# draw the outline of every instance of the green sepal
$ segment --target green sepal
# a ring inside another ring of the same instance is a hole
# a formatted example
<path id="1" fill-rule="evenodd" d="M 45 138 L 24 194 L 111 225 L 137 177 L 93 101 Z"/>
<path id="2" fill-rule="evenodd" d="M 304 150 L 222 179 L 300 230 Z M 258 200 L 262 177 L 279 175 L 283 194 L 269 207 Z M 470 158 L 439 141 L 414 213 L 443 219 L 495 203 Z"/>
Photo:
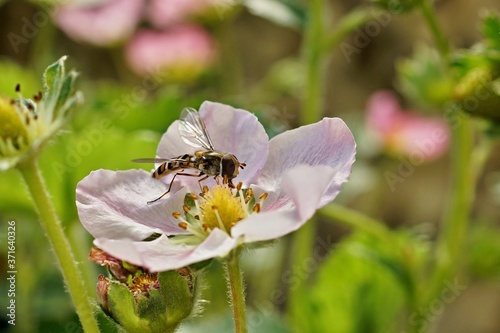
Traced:
<path id="1" fill-rule="evenodd" d="M 160 283 L 160 292 L 165 302 L 167 311 L 166 320 L 168 326 L 173 326 L 177 327 L 181 322 L 184 319 L 190 315 L 193 309 L 194 303 L 195 302 L 194 283 L 187 278 L 182 276 L 176 271 L 166 271 L 158 274 L 158 279 Z"/>
<path id="2" fill-rule="evenodd" d="M 145 296 L 140 296 L 137 302 L 137 313 L 140 318 L 145 321 L 149 323 L 149 327 L 151 332 L 174 332 L 177 325 L 173 326 L 168 323 L 168 311 L 165 300 L 162 294 L 158 290 L 154 289 L 149 292 L 149 295 Z"/>
<path id="3" fill-rule="evenodd" d="M 114 319 L 129 332 L 142 332 L 146 333 L 153 332 L 150 329 L 147 321 L 142 319 L 137 315 L 134 297 L 126 285 L 118 283 L 110 283 L 108 287 L 108 302 L 109 311 Z"/>
<path id="4" fill-rule="evenodd" d="M 185 319 L 192 313 L 195 302 L 195 281 L 192 272 L 186 269 L 186 277 L 178 271 L 170 271 L 158 273 L 157 280 L 160 286 L 152 287 L 146 292 L 138 292 L 134 295 L 129 288 L 133 283 L 140 283 L 140 281 L 130 281 L 126 284 L 113 282 L 108 283 L 107 302 L 106 308 L 112 318 L 128 332 L 165 333 L 174 332 L 181 322 Z"/>
<path id="5" fill-rule="evenodd" d="M 56 106 L 58 101 L 63 80 L 65 76 L 65 66 L 64 64 L 68 56 L 63 56 L 56 62 L 48 66 L 43 74 L 44 96 L 45 107 L 49 110 L 53 110 Z"/>
<path id="6" fill-rule="evenodd" d="M 44 108 L 44 112 L 47 112 L 48 119 L 53 120 L 57 118 L 64 119 L 67 115 L 69 110 L 77 103 L 81 101 L 82 97 L 80 93 L 75 93 L 74 88 L 74 83 L 77 77 L 77 73 L 74 71 L 70 71 L 70 73 L 66 75 L 65 62 L 68 56 L 63 56 L 56 62 L 47 67 L 43 76 L 44 94 L 43 98 Z"/>

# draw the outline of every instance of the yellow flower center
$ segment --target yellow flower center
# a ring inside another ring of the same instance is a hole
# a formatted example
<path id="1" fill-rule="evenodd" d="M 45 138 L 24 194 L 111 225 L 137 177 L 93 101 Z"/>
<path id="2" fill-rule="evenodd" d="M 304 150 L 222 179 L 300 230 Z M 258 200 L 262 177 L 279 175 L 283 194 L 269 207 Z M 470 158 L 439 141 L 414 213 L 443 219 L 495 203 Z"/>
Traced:
<path id="1" fill-rule="evenodd" d="M 259 202 L 256 203 L 252 189 L 242 189 L 242 185 L 240 182 L 236 188 L 231 188 L 226 184 L 213 186 L 210 190 L 205 186 L 200 196 L 192 194 L 187 195 L 188 205 L 183 205 L 184 216 L 179 212 L 174 212 L 172 215 L 180 221 L 178 225 L 191 233 L 187 235 L 178 236 L 171 240 L 187 244 L 194 244 L 202 242 L 216 227 L 230 235 L 231 228 L 239 222 L 247 217 L 251 214 L 260 212 L 263 203 L 267 196 L 266 192 L 259 197 Z"/>
<path id="2" fill-rule="evenodd" d="M 7 140 L 12 140 L 14 146 L 18 146 L 22 142 L 26 142 L 28 138 L 27 129 L 25 124 L 21 118 L 20 112 L 17 109 L 15 104 L 16 102 L 9 98 L 4 96 L 0 96 L 0 139 Z"/>
<path id="3" fill-rule="evenodd" d="M 240 199 L 232 193 L 231 189 L 226 186 L 217 185 L 213 187 L 211 191 L 205 193 L 200 204 L 200 208 L 204 223 L 211 229 L 217 227 L 223 230 L 228 231 L 238 222 L 243 219 L 246 215 Z"/>

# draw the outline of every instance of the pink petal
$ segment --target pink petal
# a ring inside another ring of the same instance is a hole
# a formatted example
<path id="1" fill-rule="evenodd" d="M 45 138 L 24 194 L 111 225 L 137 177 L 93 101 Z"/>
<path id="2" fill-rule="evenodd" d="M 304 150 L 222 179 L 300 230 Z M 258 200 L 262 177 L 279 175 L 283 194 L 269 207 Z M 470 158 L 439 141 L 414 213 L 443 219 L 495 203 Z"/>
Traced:
<path id="1" fill-rule="evenodd" d="M 145 29 L 137 32 L 133 38 L 128 44 L 125 50 L 127 62 L 133 71 L 140 75 L 152 74 L 158 75 L 166 71 L 166 75 L 178 75 L 195 76 L 204 69 L 208 67 L 214 60 L 216 55 L 216 49 L 215 44 L 211 36 L 203 28 L 193 25 L 187 25 L 185 24 L 176 26 L 164 31 L 148 30 Z M 179 73 L 174 72 L 177 68 Z"/>
<path id="2" fill-rule="evenodd" d="M 340 191 L 342 184 L 347 181 L 350 171 L 341 170 L 338 168 L 334 168 L 324 165 L 310 166 L 306 165 L 302 165 L 294 168 L 287 172 L 283 179 L 282 186 L 297 208 L 298 213 L 300 220 L 307 220 L 312 217 L 317 209 L 333 200 Z"/>
<path id="3" fill-rule="evenodd" d="M 177 269 L 212 258 L 223 257 L 227 255 L 231 250 L 237 246 L 237 240 L 231 238 L 224 232 L 218 229 L 214 229 L 204 242 L 197 246 L 189 246 L 181 244 L 174 244 L 164 234 L 155 240 L 148 242 L 138 242 L 127 239 L 112 240 L 108 239 L 97 239 L 94 244 L 111 255 L 130 263 L 144 267 L 152 272 L 156 272 Z"/>
<path id="4" fill-rule="evenodd" d="M 269 192 L 268 205 L 263 209 L 270 210 L 285 206 L 289 202 L 289 198 L 281 186 L 283 176 L 287 170 L 302 164 L 313 166 L 322 165 L 330 166 L 336 170 L 338 179 L 347 179 L 351 171 L 355 158 L 356 146 L 353 135 L 345 123 L 340 118 L 325 118 L 319 122 L 285 132 L 273 138 L 270 142 L 268 159 L 257 182 L 262 187 Z M 334 197 L 339 190 L 334 187 L 328 190 L 328 195 Z"/>
<path id="5" fill-rule="evenodd" d="M 300 228 L 307 220 L 302 220 L 300 219 L 296 210 L 291 208 L 289 209 L 282 209 L 274 211 L 270 211 L 253 214 L 248 218 L 238 223 L 231 230 L 232 238 L 238 238 L 242 237 L 244 243 L 263 241 L 276 239 L 296 230 Z"/>
<path id="6" fill-rule="evenodd" d="M 141 240 L 149 236 L 154 232 L 170 234 L 183 234 L 187 232 L 178 226 L 178 221 L 172 216 L 172 212 L 181 210 L 184 203 L 185 189 L 174 191 L 166 198 L 152 204 L 146 202 L 154 199 L 165 192 L 168 188 L 165 184 L 152 178 L 150 174 L 143 170 L 113 171 L 101 169 L 93 172 L 77 184 L 76 198 L 79 217 L 85 228 L 96 238 L 129 238 L 135 240 Z"/>
<path id="7" fill-rule="evenodd" d="M 200 108 L 200 112 L 204 120 L 212 140 L 215 148 L 221 152 L 234 154 L 240 162 L 248 164 L 243 171 L 240 168 L 240 173 L 234 180 L 235 185 L 238 181 L 248 184 L 254 181 L 258 172 L 263 166 L 266 160 L 268 152 L 268 137 L 263 127 L 255 116 L 247 111 L 240 109 L 235 109 L 227 105 L 205 101 Z M 177 128 L 179 122 L 174 122 L 168 129 L 161 139 L 157 153 L 157 157 L 167 158 L 171 158 L 187 153 L 193 154 L 196 149 L 183 142 L 179 135 Z M 178 176 L 175 180 L 188 187 L 190 191 L 197 193 L 200 189 L 197 178 L 185 177 Z M 215 183 L 211 177 L 201 184 L 211 186 Z M 169 182 L 172 177 L 167 177 L 164 181 Z"/>
<path id="8" fill-rule="evenodd" d="M 379 91 L 371 96 L 367 104 L 367 125 L 369 129 L 377 134 L 383 136 L 391 132 L 400 121 L 400 117 L 402 113 L 399 102 L 395 94 L 389 91 Z"/>
<path id="9" fill-rule="evenodd" d="M 424 117 L 414 113 L 402 110 L 395 94 L 389 91 L 382 91 L 374 94 L 370 99 L 367 106 L 367 124 L 368 130 L 381 145 L 392 154 L 401 155 L 412 157 L 420 163 L 438 158 L 447 151 L 449 144 L 449 129 L 444 120 L 436 117 Z"/>
<path id="10" fill-rule="evenodd" d="M 177 24 L 180 22 L 185 21 L 187 17 L 200 13 L 207 9 L 211 4 L 212 0 L 175 0 L 171 1 L 159 0 L 152 0 L 148 9 L 148 16 L 151 23 L 157 27 L 164 27 L 170 25 Z"/>
<path id="11" fill-rule="evenodd" d="M 386 147 L 393 153 L 405 155 L 421 162 L 433 160 L 443 155 L 448 149 L 450 141 L 450 131 L 448 125 L 443 119 L 435 117 L 420 117 L 416 115 L 407 113 L 399 127 L 393 131 L 386 141 Z"/>
<path id="12" fill-rule="evenodd" d="M 141 17 L 144 0 L 111 0 L 99 5 L 82 6 L 72 5 L 64 5 L 59 7 L 54 17 L 56 22 L 67 35 L 76 40 L 85 42 L 100 46 L 106 46 L 117 43 L 125 39 L 132 34 Z"/>
<path id="13" fill-rule="evenodd" d="M 294 168 L 289 171 L 284 175 L 282 186 L 294 204 L 286 208 L 254 214 L 237 224 L 232 229 L 232 236 L 236 238 L 243 236 L 244 242 L 253 242 L 270 240 L 281 237 L 298 229 L 308 221 L 314 214 L 317 209 L 333 200 L 340 190 L 341 184 L 347 180 L 343 173 L 336 169 L 325 165 L 311 166 L 302 165 Z"/>

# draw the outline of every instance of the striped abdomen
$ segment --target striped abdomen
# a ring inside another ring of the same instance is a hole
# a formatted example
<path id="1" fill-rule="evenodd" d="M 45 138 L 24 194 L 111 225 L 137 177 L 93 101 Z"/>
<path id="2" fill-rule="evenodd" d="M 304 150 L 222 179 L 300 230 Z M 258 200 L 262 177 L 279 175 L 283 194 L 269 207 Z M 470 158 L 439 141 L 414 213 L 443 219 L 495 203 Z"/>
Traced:
<path id="1" fill-rule="evenodd" d="M 153 172 L 152 177 L 158 179 L 167 175 L 173 172 L 177 172 L 183 169 L 198 169 L 199 162 L 197 160 L 196 156 L 189 154 L 185 154 L 174 158 L 173 157 L 172 161 L 168 161 L 163 163 Z"/>

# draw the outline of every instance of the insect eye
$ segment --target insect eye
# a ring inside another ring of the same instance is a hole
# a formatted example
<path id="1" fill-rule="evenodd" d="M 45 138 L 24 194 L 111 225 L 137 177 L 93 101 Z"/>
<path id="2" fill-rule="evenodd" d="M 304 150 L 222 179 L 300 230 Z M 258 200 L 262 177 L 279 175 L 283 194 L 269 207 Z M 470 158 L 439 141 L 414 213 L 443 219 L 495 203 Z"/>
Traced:
<path id="1" fill-rule="evenodd" d="M 237 164 L 235 163 L 235 159 L 230 155 L 225 155 L 222 159 L 221 166 L 222 164 L 222 174 L 231 177 L 235 176 L 234 174 L 237 168 Z"/>

